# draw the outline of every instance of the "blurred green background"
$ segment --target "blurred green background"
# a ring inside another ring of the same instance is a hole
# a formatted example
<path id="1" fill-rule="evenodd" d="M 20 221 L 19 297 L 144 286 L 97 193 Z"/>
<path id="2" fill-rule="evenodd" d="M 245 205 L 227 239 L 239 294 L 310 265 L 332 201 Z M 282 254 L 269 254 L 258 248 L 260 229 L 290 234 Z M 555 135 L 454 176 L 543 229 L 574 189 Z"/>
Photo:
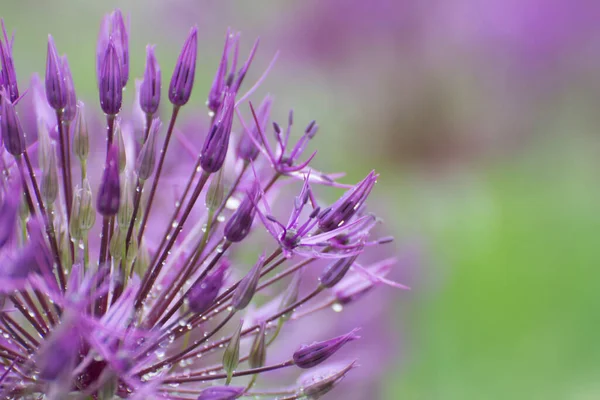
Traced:
<path id="1" fill-rule="evenodd" d="M 9 31 L 16 29 L 15 58 L 22 87 L 33 71 L 44 72 L 46 35 L 52 32 L 60 52 L 68 54 L 79 96 L 96 105 L 94 57 L 99 18 L 116 6 L 131 14 L 132 77 L 142 75 L 146 43 L 156 43 L 165 84 L 188 27 L 198 23 L 201 37 L 195 103 L 201 105 L 210 86 L 227 25 L 242 31 L 246 50 L 256 35 L 263 40 L 251 80 L 260 74 L 277 48 L 282 56 L 261 91 L 276 94 L 276 115 L 283 119 L 287 108 L 294 107 L 297 121 L 320 121 L 318 166 L 328 170 L 347 170 L 349 181 L 356 181 L 373 167 L 383 174 L 373 196 L 392 231 L 402 240 L 419 243 L 423 254 L 419 267 L 409 275 L 411 294 L 397 297 L 398 336 L 403 348 L 396 364 L 381 381 L 383 399 L 600 399 L 600 346 L 596 343 L 600 318 L 598 302 L 600 209 L 598 110 L 600 87 L 600 3 L 591 1 L 525 0 L 372 1 L 340 0 L 275 1 L 132 0 L 123 2 L 0 0 L 0 11 Z"/>

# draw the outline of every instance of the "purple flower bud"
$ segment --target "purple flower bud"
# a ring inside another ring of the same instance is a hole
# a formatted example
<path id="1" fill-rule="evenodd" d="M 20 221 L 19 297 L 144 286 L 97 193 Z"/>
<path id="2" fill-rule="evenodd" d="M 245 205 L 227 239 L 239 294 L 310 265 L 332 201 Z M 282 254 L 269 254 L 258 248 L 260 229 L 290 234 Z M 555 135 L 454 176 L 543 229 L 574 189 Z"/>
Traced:
<path id="1" fill-rule="evenodd" d="M 330 288 L 336 285 L 346 274 L 358 256 L 358 254 L 345 258 L 339 259 L 327 266 L 323 272 L 319 279 L 321 286 L 325 288 Z"/>
<path id="2" fill-rule="evenodd" d="M 379 175 L 372 170 L 363 180 L 350 189 L 331 206 L 323 211 L 319 217 L 319 228 L 326 232 L 330 231 L 339 227 L 350 220 L 355 214 L 359 208 L 365 201 L 375 184 Z"/>
<path id="3" fill-rule="evenodd" d="M 242 396 L 245 391 L 244 387 L 217 386 L 216 386 L 214 387 L 210 387 L 201 391 L 199 396 L 196 400 L 234 400 Z"/>
<path id="4" fill-rule="evenodd" d="M 257 117 L 261 127 L 258 127 L 254 123 L 249 131 L 242 135 L 238 143 L 236 151 L 237 157 L 245 161 L 255 161 L 259 154 L 259 151 L 254 142 L 249 136 L 250 135 L 260 143 L 260 139 L 259 128 L 261 132 L 265 131 L 269 122 L 272 100 L 270 96 L 266 96 L 260 105 L 258 110 Z"/>
<path id="5" fill-rule="evenodd" d="M 20 201 L 21 193 L 20 185 L 18 184 L 18 180 L 16 180 L 17 183 L 13 185 L 10 191 L 5 192 L 4 198 L 1 206 L 0 207 L 0 249 L 5 246 L 8 241 L 13 237 L 15 229 Z"/>
<path id="6" fill-rule="evenodd" d="M 319 364 L 329 358 L 347 343 L 360 338 L 360 337 L 356 335 L 357 329 L 356 329 L 344 335 L 320 342 L 316 342 L 310 345 L 303 346 L 293 354 L 293 360 L 298 367 L 306 369 L 311 368 Z"/>
<path id="7" fill-rule="evenodd" d="M 181 106 L 186 104 L 190 97 L 194 81 L 197 52 L 197 28 L 193 26 L 184 44 L 176 64 L 171 80 L 169 88 L 169 100 L 176 106 Z"/>
<path id="8" fill-rule="evenodd" d="M 259 43 L 259 39 L 257 39 L 254 44 L 246 61 L 240 70 L 239 70 L 237 79 L 233 87 L 234 91 L 237 92 L 241 86 L 243 81 L 252 62 L 254 56 L 257 50 Z M 235 73 L 235 70 L 230 72 Z"/>
<path id="9" fill-rule="evenodd" d="M 154 52 L 154 46 L 149 45 L 146 47 L 147 53 L 146 64 L 144 73 L 144 77 L 140 87 L 140 108 L 147 114 L 153 114 L 157 112 L 160 100 L 161 90 L 161 71 Z"/>
<path id="10" fill-rule="evenodd" d="M 109 44 L 109 40 L 113 42 L 118 58 L 121 72 L 120 77 L 120 84 L 122 88 L 127 85 L 129 74 L 129 43 L 128 28 L 129 22 L 125 23 L 121 10 L 117 9 L 110 14 L 106 14 L 102 21 L 96 50 L 97 56 L 97 72 L 99 81 L 102 74 L 104 59 Z"/>
<path id="11" fill-rule="evenodd" d="M 67 94 L 67 102 L 65 107 L 63 111 L 63 119 L 70 122 L 74 120 L 76 116 L 77 112 L 77 99 L 72 75 L 68 61 L 67 57 L 63 56 L 61 60 L 62 62 L 63 75 Z"/>
<path id="12" fill-rule="evenodd" d="M 104 216 L 112 216 L 117 214 L 119 208 L 120 200 L 119 164 L 119 158 L 117 146 L 113 144 L 109 150 L 107 157 L 106 163 L 98 193 L 97 202 L 97 211 Z"/>
<path id="13" fill-rule="evenodd" d="M 19 98 L 19 94 L 15 69 L 14 66 L 12 54 L 12 41 L 15 39 L 13 35 L 13 40 L 9 40 L 4 24 L 4 20 L 0 20 L 2 27 L 4 41 L 0 39 L 0 62 L 2 69 L 0 76 L 2 85 L 7 91 L 10 101 L 14 102 Z"/>
<path id="14" fill-rule="evenodd" d="M 49 105 L 56 111 L 62 110 L 67 104 L 67 89 L 65 84 L 65 80 L 63 76 L 63 68 L 54 43 L 52 36 L 48 35 L 47 57 L 46 64 L 46 75 L 45 82 L 46 94 Z"/>
<path id="15" fill-rule="evenodd" d="M 203 314 L 213 303 L 218 295 L 223 284 L 225 271 L 229 268 L 229 261 L 224 260 L 214 273 L 209 275 L 201 281 L 192 286 L 189 291 L 187 299 L 189 307 L 195 314 Z"/>
<path id="16" fill-rule="evenodd" d="M 258 261 L 244 278 L 240 282 L 233 294 L 231 305 L 236 310 L 242 310 L 248 306 L 254 295 L 260 278 L 260 274 L 264 261 L 264 256 L 261 256 Z"/>
<path id="17" fill-rule="evenodd" d="M 156 137 L 162 125 L 159 119 L 155 118 L 151 124 L 148 136 L 145 142 L 136 161 L 136 169 L 139 179 L 146 180 L 153 174 L 156 161 Z"/>
<path id="18" fill-rule="evenodd" d="M 233 116 L 235 104 L 235 94 L 228 92 L 225 97 L 218 120 L 212 127 L 208 135 L 205 140 L 203 148 L 200 156 L 201 160 L 200 165 L 205 172 L 214 173 L 220 170 L 224 162 L 227 153 L 233 120 Z"/>
<path id="19" fill-rule="evenodd" d="M 16 157 L 20 155 L 24 152 L 26 145 L 22 126 L 19 119 L 13 104 L 8 97 L 5 91 L 0 94 L 1 100 L 0 127 L 5 148 L 10 154 Z"/>
<path id="20" fill-rule="evenodd" d="M 113 40 L 109 40 L 100 70 L 99 85 L 99 97 L 102 110 L 109 115 L 116 115 L 120 111 L 122 104 L 122 73 L 118 55 Z"/>
<path id="21" fill-rule="evenodd" d="M 255 213 L 255 204 L 258 199 L 259 192 L 258 189 L 258 185 L 254 185 L 228 221 L 224 229 L 224 235 L 227 240 L 231 242 L 239 242 L 245 238 L 249 232 L 252 225 Z"/>

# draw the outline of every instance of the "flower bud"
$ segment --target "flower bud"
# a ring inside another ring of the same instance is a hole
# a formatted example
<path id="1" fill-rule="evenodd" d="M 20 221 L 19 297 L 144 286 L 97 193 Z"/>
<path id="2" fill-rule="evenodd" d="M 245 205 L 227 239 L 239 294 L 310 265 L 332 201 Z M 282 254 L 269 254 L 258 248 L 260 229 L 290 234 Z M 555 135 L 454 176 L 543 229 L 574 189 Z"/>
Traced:
<path id="1" fill-rule="evenodd" d="M 136 161 L 136 171 L 140 180 L 144 181 L 151 177 L 154 171 L 156 160 L 156 137 L 162 125 L 159 119 L 155 118 L 151 124 L 148 137 L 142 147 Z"/>
<path id="2" fill-rule="evenodd" d="M 0 125 L 0 129 L 2 133 L 2 137 L 6 150 L 12 155 L 16 157 L 22 154 L 26 147 L 25 139 L 23 129 L 13 104 L 9 99 L 5 90 L 0 95 L 1 100 Z"/>
<path id="3" fill-rule="evenodd" d="M 65 84 L 65 80 L 63 76 L 63 69 L 52 36 L 48 35 L 47 57 L 45 85 L 47 99 L 50 106 L 57 111 L 62 111 L 67 104 L 67 89 Z"/>
<path id="4" fill-rule="evenodd" d="M 283 296 L 279 309 L 281 311 L 287 309 L 297 302 L 299 293 L 301 278 L 300 273 L 296 273 L 293 277 L 287 289 Z M 291 317 L 293 313 L 289 312 L 280 316 L 280 320 L 284 322 L 288 321 Z"/>
<path id="5" fill-rule="evenodd" d="M 311 368 L 319 364 L 329 358 L 347 343 L 360 338 L 360 337 L 356 335 L 357 328 L 347 334 L 330 339 L 326 341 L 318 342 L 308 345 L 303 346 L 293 354 L 294 363 L 299 367 L 304 369 Z"/>
<path id="6" fill-rule="evenodd" d="M 255 203 L 258 199 L 259 192 L 258 185 L 255 184 L 241 203 L 237 209 L 232 215 L 228 221 L 224 229 L 224 235 L 227 240 L 231 242 L 239 242 L 245 238 L 249 232 L 252 225 L 255 213 Z"/>
<path id="7" fill-rule="evenodd" d="M 242 396 L 246 389 L 242 387 L 218 386 L 214 386 L 205 389 L 201 391 L 197 400 L 234 400 Z"/>
<path id="8" fill-rule="evenodd" d="M 89 152 L 89 138 L 87 124 L 85 116 L 85 106 L 83 102 L 79 101 L 77 104 L 77 113 L 73 130 L 73 150 L 75 155 L 79 158 L 81 162 L 86 162 Z"/>
<path id="9" fill-rule="evenodd" d="M 99 80 L 99 97 L 102 110 L 108 115 L 117 115 L 121 109 L 122 103 L 122 78 L 121 67 L 116 49 L 113 40 L 109 40 L 108 45 L 104 54 L 101 66 Z"/>
<path id="10" fill-rule="evenodd" d="M 233 294 L 231 302 L 233 309 L 238 310 L 242 310 L 248 306 L 254 295 L 260 278 L 260 274 L 264 261 L 264 255 L 261 255 L 258 261 L 244 278 L 240 282 Z"/>
<path id="11" fill-rule="evenodd" d="M 11 102 L 15 102 L 19 97 L 18 85 L 12 55 L 12 41 L 8 38 L 3 21 L 1 21 L 3 33 L 4 33 L 4 41 L 0 39 L 0 63 L 2 67 L 0 73 L 0 81 L 2 82 L 2 86 L 6 89 L 8 98 Z"/>
<path id="12" fill-rule="evenodd" d="M 235 103 L 235 93 L 227 92 L 219 116 L 219 117 L 211 129 L 205 140 L 200 157 L 200 165 L 205 172 L 214 173 L 221 169 L 225 159 L 228 149 L 232 126 Z"/>
<path id="13" fill-rule="evenodd" d="M 141 109 L 147 114 L 153 114 L 157 112 L 160 100 L 161 90 L 161 71 L 154 53 L 154 46 L 147 45 L 146 49 L 147 53 L 146 63 L 143 80 L 140 87 L 140 93 L 139 100 Z"/>
<path id="14" fill-rule="evenodd" d="M 341 369 L 336 371 L 328 372 L 324 374 L 322 373 L 314 376 L 309 380 L 301 383 L 301 394 L 309 399 L 318 399 L 333 389 L 345 376 L 350 370 L 356 366 L 356 361 L 354 361 Z"/>
<path id="15" fill-rule="evenodd" d="M 264 366 L 266 361 L 266 345 L 265 341 L 266 335 L 266 324 L 262 323 L 256 336 L 251 348 L 249 356 L 249 364 L 252 369 L 259 368 Z"/>
<path id="16" fill-rule="evenodd" d="M 336 285 L 346 274 L 358 256 L 357 254 L 346 258 L 342 258 L 335 261 L 325 268 L 319 279 L 321 286 L 325 288 L 330 288 Z"/>
<path id="17" fill-rule="evenodd" d="M 117 214 L 120 203 L 120 188 L 118 164 L 118 151 L 115 145 L 112 145 L 107 155 L 106 163 L 98 193 L 96 207 L 99 213 L 104 216 L 112 216 Z"/>
<path id="18" fill-rule="evenodd" d="M 73 262 L 71 257 L 70 246 L 70 240 L 66 224 L 66 221 L 61 221 L 58 227 L 58 241 L 59 255 L 61 259 L 62 265 L 66 268 L 70 268 Z"/>
<path id="19" fill-rule="evenodd" d="M 228 385 L 231 381 L 233 373 L 239 364 L 239 357 L 241 334 L 242 329 L 243 325 L 243 321 L 241 321 L 237 329 L 234 333 L 225 350 L 223 356 L 223 368 L 227 374 L 226 384 Z"/>
<path id="20" fill-rule="evenodd" d="M 193 285 L 190 289 L 187 296 L 187 302 L 190 309 L 196 314 L 202 314 L 212 306 L 222 287 L 224 279 L 225 272 L 229 266 L 229 261 L 223 260 L 214 273 L 207 276 L 201 281 Z"/>
<path id="21" fill-rule="evenodd" d="M 109 244 L 109 248 L 110 254 L 114 259 L 119 261 L 124 258 L 125 253 L 126 241 L 126 237 L 127 231 L 122 229 L 116 229 L 112 236 Z"/>
<path id="22" fill-rule="evenodd" d="M 184 44 L 178 59 L 170 82 L 169 91 L 169 99 L 173 105 L 178 106 L 185 105 L 189 100 L 194 82 L 196 62 L 197 52 L 197 28 L 193 26 Z"/>
<path id="23" fill-rule="evenodd" d="M 127 231 L 129 227 L 130 222 L 133 215 L 133 195 L 132 180 L 126 173 L 123 185 L 121 185 L 121 189 L 120 204 L 119 209 L 117 215 L 117 220 L 119 225 L 119 229 Z"/>
<path id="24" fill-rule="evenodd" d="M 114 124 L 114 134 L 117 140 L 118 156 L 119 171 L 121 174 L 125 170 L 127 162 L 127 157 L 125 145 L 123 135 L 123 133 L 119 119 L 117 119 Z"/>
<path id="25" fill-rule="evenodd" d="M 214 175 L 208 188 L 205 200 L 206 206 L 209 210 L 216 210 L 220 206 L 224 199 L 224 188 L 222 176 L 222 169 L 216 176 Z"/>
<path id="26" fill-rule="evenodd" d="M 65 105 L 62 116 L 63 120 L 70 122 L 74 120 L 76 116 L 77 110 L 77 99 L 72 75 L 68 61 L 66 56 L 63 56 L 61 60 L 62 64 L 63 75 L 65 83 L 65 87 L 67 99 L 66 105 Z"/>
<path id="27" fill-rule="evenodd" d="M 52 145 L 50 150 L 48 153 L 46 163 L 43 167 L 41 181 L 41 187 L 40 187 L 42 198 L 47 205 L 52 205 L 56 200 L 58 193 L 59 182 L 58 181 L 58 171 L 54 146 Z"/>

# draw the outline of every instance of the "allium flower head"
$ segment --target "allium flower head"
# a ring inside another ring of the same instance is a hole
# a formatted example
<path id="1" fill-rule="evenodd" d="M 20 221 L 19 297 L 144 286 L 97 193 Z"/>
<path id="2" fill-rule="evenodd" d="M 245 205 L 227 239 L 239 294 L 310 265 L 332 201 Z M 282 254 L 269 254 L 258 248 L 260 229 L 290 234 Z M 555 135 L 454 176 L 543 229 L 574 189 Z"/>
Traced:
<path id="1" fill-rule="evenodd" d="M 225 400 L 244 398 L 316 399 L 333 389 L 356 364 L 352 363 L 311 375 L 294 386 L 273 385 L 270 371 L 309 369 L 346 352 L 346 343 L 358 339 L 355 331 L 306 346 L 281 350 L 272 345 L 288 343 L 283 325 L 304 329 L 303 318 L 329 312 L 333 305 L 354 303 L 373 288 L 384 285 L 405 288 L 386 277 L 395 260 L 361 262 L 364 252 L 389 242 L 390 238 L 371 238 L 372 229 L 381 220 L 366 211 L 366 201 L 378 176 L 373 172 L 353 187 L 336 181 L 341 176 L 315 171 L 308 165 L 317 152 L 301 157 L 319 127 L 312 120 L 294 146 L 289 145 L 294 113 L 288 113 L 286 129 L 271 121 L 272 97 L 267 97 L 255 113 L 251 95 L 265 79 L 269 69 L 244 93 L 242 85 L 259 47 L 256 40 L 245 62 L 238 68 L 240 34 L 227 33 L 225 47 L 210 92 L 200 96 L 208 99 L 204 146 L 196 148 L 180 120 L 199 111 L 188 104 L 194 84 L 198 31 L 192 28 L 179 57 L 167 92 L 173 107 L 168 124 L 163 125 L 157 115 L 161 91 L 160 69 L 152 46 L 148 46 L 145 70 L 130 72 L 143 76 L 134 107 L 145 122 L 142 132 L 129 128 L 133 124 L 122 117 L 122 93 L 129 80 L 129 24 L 118 9 L 102 20 L 96 56 L 100 108 L 92 109 L 77 98 L 66 56 L 59 56 L 49 36 L 45 85 L 37 78 L 32 79 L 33 123 L 22 125 L 15 106 L 19 101 L 12 52 L 13 41 L 4 33 L 1 43 L 0 115 L 2 132 L 0 200 L 0 297 L 3 306 L 0 329 L 0 356 L 4 369 L 0 375 L 0 398 L 188 399 Z M 330 207 L 320 200 L 317 186 L 345 188 L 349 191 Z M 268 231 L 263 247 L 249 246 L 248 238 L 264 234 L 263 225 Z M 186 151 L 168 152 L 171 138 L 176 136 Z M 37 132 L 25 132 L 22 126 L 37 126 Z M 299 191 L 289 202 L 284 194 Z M 322 271 L 310 276 L 308 267 Z M 93 111 L 104 119 L 88 118 Z M 266 134 L 272 128 L 275 144 Z M 90 132 L 107 132 L 101 137 Z"/>

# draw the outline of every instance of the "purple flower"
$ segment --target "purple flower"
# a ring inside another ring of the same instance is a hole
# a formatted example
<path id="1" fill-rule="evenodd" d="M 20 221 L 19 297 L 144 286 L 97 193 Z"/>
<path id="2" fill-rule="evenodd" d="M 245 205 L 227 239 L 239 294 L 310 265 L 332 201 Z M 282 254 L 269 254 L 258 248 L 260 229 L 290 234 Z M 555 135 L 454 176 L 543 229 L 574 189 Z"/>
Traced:
<path id="1" fill-rule="evenodd" d="M 0 23 L 2 27 L 4 41 L 0 37 L 0 63 L 2 70 L 0 74 L 0 87 L 3 87 L 8 95 L 11 102 L 15 102 L 19 97 L 19 93 L 16 75 L 12 53 L 12 48 L 14 41 L 14 36 L 9 40 L 3 19 L 0 19 Z"/>
<path id="2" fill-rule="evenodd" d="M 0 189 L 0 299 L 11 312 L 4 313 L 0 330 L 0 359 L 6 367 L 0 384 L 0 397 L 49 399 L 93 395 L 100 400 L 115 398 L 170 398 L 190 394 L 204 400 L 224 400 L 266 393 L 253 387 L 257 376 L 284 369 L 296 373 L 326 360 L 357 337 L 354 332 L 300 348 L 295 353 L 275 351 L 272 344 L 287 344 L 295 332 L 306 334 L 303 321 L 320 313 L 331 319 L 331 306 L 355 303 L 376 286 L 403 287 L 387 277 L 394 260 L 365 261 L 365 252 L 390 241 L 370 235 L 379 221 L 364 205 L 377 176 L 372 172 L 325 211 L 313 191 L 316 185 L 350 187 L 335 181 L 340 175 L 317 172 L 308 165 L 315 154 L 299 162 L 318 125 L 311 121 L 297 143 L 289 147 L 294 115 L 290 112 L 286 129 L 274 123 L 275 146 L 267 139 L 272 99 L 267 97 L 256 112 L 246 103 L 265 75 L 236 100 L 258 48 L 257 40 L 244 63 L 238 67 L 240 35 L 228 31 L 224 51 L 207 98 L 211 122 L 198 119 L 182 123 L 193 85 L 197 50 L 197 31 L 193 27 L 180 55 L 169 87 L 169 99 L 174 105 L 163 143 L 158 111 L 160 98 L 160 71 L 151 45 L 147 49 L 147 61 L 136 102 L 135 122 L 121 115 L 123 90 L 129 75 L 129 31 L 122 14 L 117 10 L 103 19 L 97 50 L 98 94 L 101 107 L 94 111 L 78 100 L 66 57 L 59 58 L 50 37 L 45 88 L 37 78 L 32 81 L 33 104 L 19 104 L 38 126 L 28 148 L 13 97 L 12 41 L 2 40 L 1 125 L 4 151 L 0 155 L 5 176 Z M 319 397 L 336 387 L 355 363 L 316 374 L 293 387 L 263 389 L 284 398 Z M 282 186 L 302 180 L 302 187 L 293 201 L 277 200 Z M 253 124 L 242 132 L 231 132 L 236 116 L 243 122 L 240 108 L 251 111 Z M 327 324 L 310 325 L 310 332 L 321 337 Z M 72 150 L 63 133 L 70 125 L 73 135 Z M 269 241 L 257 242 L 265 225 Z M 306 275 L 321 270 L 320 282 Z M 257 212 L 263 225 L 257 228 L 253 223 Z M 200 126 L 204 146 L 195 137 Z M 252 267 L 244 266 L 247 259 L 258 260 Z M 286 223 L 273 216 L 290 215 Z M 328 267 L 320 264 L 330 258 L 334 262 Z M 212 355 L 223 362 L 213 366 Z"/>

